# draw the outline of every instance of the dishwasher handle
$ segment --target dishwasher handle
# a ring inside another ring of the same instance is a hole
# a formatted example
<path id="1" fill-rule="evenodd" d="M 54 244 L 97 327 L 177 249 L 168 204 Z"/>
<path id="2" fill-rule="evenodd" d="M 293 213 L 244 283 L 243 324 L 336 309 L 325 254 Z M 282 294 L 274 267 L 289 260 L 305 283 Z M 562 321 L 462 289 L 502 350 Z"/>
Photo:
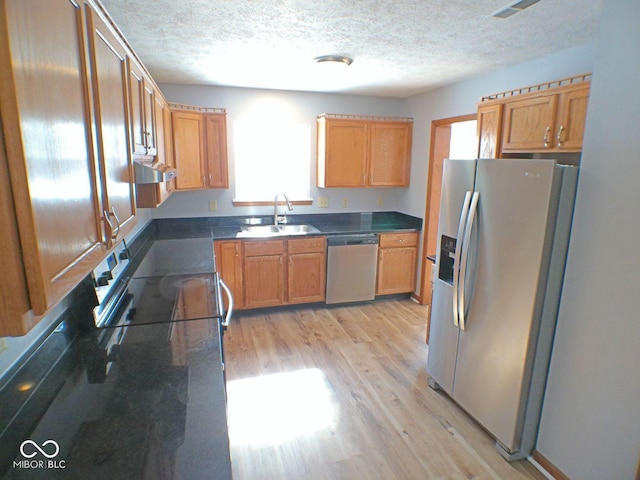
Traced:
<path id="1" fill-rule="evenodd" d="M 328 237 L 327 242 L 328 247 L 334 246 L 349 245 L 370 245 L 379 243 L 379 238 L 377 234 L 351 234 L 349 235 L 337 235 Z"/>

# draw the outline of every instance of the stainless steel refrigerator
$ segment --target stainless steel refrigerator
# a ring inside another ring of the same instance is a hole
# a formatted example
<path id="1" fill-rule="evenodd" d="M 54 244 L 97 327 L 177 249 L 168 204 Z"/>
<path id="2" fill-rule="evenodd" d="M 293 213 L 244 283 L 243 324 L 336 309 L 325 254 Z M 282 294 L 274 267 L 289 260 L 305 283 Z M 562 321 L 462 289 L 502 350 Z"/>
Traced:
<path id="1" fill-rule="evenodd" d="M 555 160 L 537 159 L 454 160 L 446 159 L 444 163 L 435 278 L 433 296 L 427 369 L 431 386 L 443 390 L 496 438 L 496 445 L 505 458 L 512 460 L 528 457 L 535 444 L 562 284 L 575 196 L 578 168 L 559 165 Z"/>

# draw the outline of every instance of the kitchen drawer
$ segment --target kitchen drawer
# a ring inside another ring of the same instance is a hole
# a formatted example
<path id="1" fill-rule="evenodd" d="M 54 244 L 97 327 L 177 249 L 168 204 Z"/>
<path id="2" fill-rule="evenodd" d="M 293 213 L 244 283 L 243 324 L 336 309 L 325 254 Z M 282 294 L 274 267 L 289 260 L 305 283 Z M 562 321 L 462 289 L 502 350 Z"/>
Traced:
<path id="1" fill-rule="evenodd" d="M 326 248 L 326 237 L 310 237 L 306 238 L 288 239 L 288 254 L 307 253 L 323 253 Z"/>
<path id="2" fill-rule="evenodd" d="M 417 246 L 418 240 L 418 232 L 411 232 L 409 233 L 390 233 L 380 234 L 380 248 L 406 247 L 409 246 Z"/>
<path id="3" fill-rule="evenodd" d="M 285 250 L 284 245 L 284 239 L 275 239 L 273 240 L 252 240 L 243 242 L 244 252 L 244 257 L 249 257 L 271 255 L 279 255 L 283 254 Z"/>

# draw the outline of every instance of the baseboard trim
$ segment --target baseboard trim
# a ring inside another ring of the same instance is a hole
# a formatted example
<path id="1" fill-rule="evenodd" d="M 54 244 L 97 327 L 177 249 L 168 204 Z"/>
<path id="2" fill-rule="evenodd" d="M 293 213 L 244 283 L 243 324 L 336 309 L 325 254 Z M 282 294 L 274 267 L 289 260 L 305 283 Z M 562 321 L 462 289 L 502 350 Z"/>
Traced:
<path id="1" fill-rule="evenodd" d="M 554 465 L 545 457 L 538 451 L 533 451 L 531 457 L 532 463 L 536 468 L 541 469 L 542 473 L 552 479 L 559 480 L 572 480 Z"/>

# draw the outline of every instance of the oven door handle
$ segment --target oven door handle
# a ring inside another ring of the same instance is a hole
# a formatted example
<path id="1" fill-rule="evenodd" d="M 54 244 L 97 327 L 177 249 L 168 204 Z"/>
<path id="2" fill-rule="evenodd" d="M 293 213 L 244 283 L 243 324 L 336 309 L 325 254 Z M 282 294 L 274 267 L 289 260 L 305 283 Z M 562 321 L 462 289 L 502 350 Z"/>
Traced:
<path id="1" fill-rule="evenodd" d="M 227 328 L 231 319 L 233 313 L 234 301 L 233 296 L 228 286 L 224 282 L 221 278 L 218 279 L 219 283 L 222 288 L 225 292 L 228 302 L 228 306 L 226 314 L 222 322 L 222 327 Z"/>

